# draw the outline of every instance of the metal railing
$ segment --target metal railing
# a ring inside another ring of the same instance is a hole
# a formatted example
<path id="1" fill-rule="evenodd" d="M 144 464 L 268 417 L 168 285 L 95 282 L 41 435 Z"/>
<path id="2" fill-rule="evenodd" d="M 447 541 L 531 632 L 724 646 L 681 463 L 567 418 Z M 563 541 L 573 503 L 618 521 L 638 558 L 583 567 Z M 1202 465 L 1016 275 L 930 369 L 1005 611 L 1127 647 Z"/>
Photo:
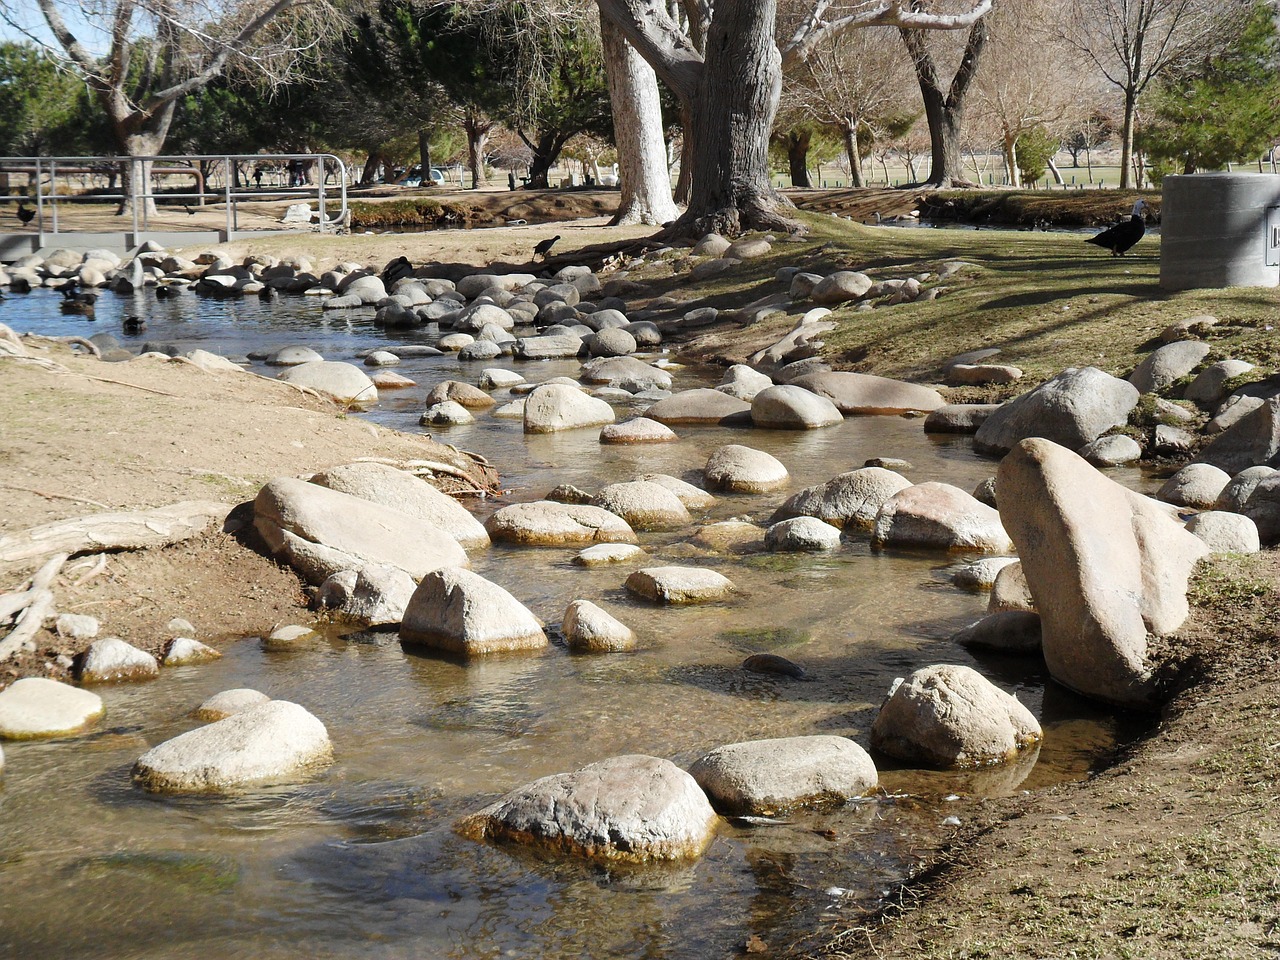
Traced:
<path id="1" fill-rule="evenodd" d="M 59 208 L 87 203 L 116 203 L 120 212 L 129 213 L 134 236 L 151 229 L 151 220 L 166 208 L 162 204 L 177 202 L 188 214 L 192 203 L 199 207 L 222 205 L 227 239 L 239 229 L 242 205 L 277 200 L 315 201 L 321 232 L 347 223 L 347 168 L 341 159 L 331 154 L 230 154 L 226 155 L 171 155 L 132 157 L 0 157 L 0 202 L 34 203 L 36 228 L 42 244 L 45 234 L 86 232 L 78 228 L 64 229 Z M 175 177 L 192 179 L 194 189 L 180 190 L 160 189 L 165 181 Z M 26 175 L 25 193 L 15 192 L 15 180 Z M 336 215 L 328 212 L 336 204 Z M 261 185 L 269 177 L 270 186 Z"/>

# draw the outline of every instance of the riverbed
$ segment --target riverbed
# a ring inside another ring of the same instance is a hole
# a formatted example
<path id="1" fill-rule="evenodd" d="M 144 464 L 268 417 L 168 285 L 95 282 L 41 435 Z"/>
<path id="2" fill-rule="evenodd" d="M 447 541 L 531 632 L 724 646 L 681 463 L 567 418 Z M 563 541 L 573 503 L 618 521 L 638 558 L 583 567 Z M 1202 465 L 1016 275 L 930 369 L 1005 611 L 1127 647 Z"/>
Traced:
<path id="1" fill-rule="evenodd" d="M 576 551 L 499 547 L 471 553 L 475 571 L 506 587 L 554 630 L 572 598 L 599 601 L 635 630 L 643 642 L 635 653 L 574 657 L 557 641 L 544 653 L 460 664 L 403 650 L 392 633 L 331 633 L 304 650 L 268 653 L 252 638 L 223 645 L 224 659 L 210 666 L 169 670 L 154 684 L 102 688 L 108 719 L 85 738 L 8 745 L 0 795 L 1 952 L 18 956 L 115 957 L 691 957 L 735 955 L 753 934 L 776 951 L 827 924 L 871 908 L 987 796 L 1000 796 L 1088 775 L 1132 729 L 1046 682 L 1039 661 L 973 657 L 948 638 L 984 612 L 986 596 L 956 589 L 947 570 L 959 557 L 874 551 L 857 536 L 829 555 L 712 554 L 687 543 L 691 530 L 640 534 L 653 560 L 710 566 L 731 577 L 744 593 L 731 603 L 671 610 L 635 602 L 621 588 L 629 567 L 584 569 L 569 562 Z M 875 710 L 895 677 L 938 661 L 972 665 L 1032 707 L 1047 733 L 1039 754 L 1016 766 L 960 776 L 881 767 L 883 792 L 860 802 L 755 825 L 727 821 L 707 855 L 691 867 L 655 870 L 606 870 L 475 843 L 452 832 L 455 818 L 530 780 L 620 753 L 650 753 L 686 765 L 716 745 L 746 739 L 818 733 L 848 735 L 863 744 Z M 679 443 L 641 448 L 599 445 L 595 429 L 526 438 L 517 422 L 482 416 L 471 426 L 431 430 L 436 438 L 485 455 L 503 475 L 504 500 L 473 505 L 481 518 L 503 503 L 539 499 L 562 482 L 590 490 L 645 471 L 696 479 L 708 454 L 722 443 L 744 443 L 774 453 L 793 473 L 792 487 L 777 495 L 722 497 L 705 520 L 747 516 L 762 523 L 788 494 L 879 457 L 903 457 L 912 481 L 943 480 L 969 490 L 995 470 L 964 437 L 925 436 L 919 418 L 852 418 L 835 428 L 804 433 L 681 427 Z M 128 768 L 145 749 L 195 726 L 187 713 L 213 692 L 242 685 L 300 703 L 325 722 L 338 762 L 308 783 L 221 800 L 153 798 L 131 786 Z M 373 325 L 371 311 L 323 317 L 314 298 L 286 298 L 273 302 L 102 296 L 94 324 L 57 313 L 57 294 L 42 291 L 0 303 L 0 320 L 16 329 L 60 335 L 110 332 L 136 351 L 145 340 L 237 356 L 292 344 L 310 345 L 328 359 L 349 360 L 374 347 L 431 342 L 419 332 L 389 333 Z M 535 381 L 578 372 L 574 362 L 462 364 L 452 355 L 408 360 L 393 369 L 419 382 L 414 390 L 389 393 L 363 417 L 415 433 L 424 393 L 443 378 L 475 381 L 484 366 L 508 367 Z M 763 650 L 782 654 L 807 668 L 811 682 L 743 672 L 742 659 Z M 687 368 L 674 372 L 680 387 L 714 384 L 719 370 Z M 146 318 L 144 333 L 125 338 L 119 322 L 128 314 Z M 1145 490 L 1140 472 L 1111 474 Z"/>

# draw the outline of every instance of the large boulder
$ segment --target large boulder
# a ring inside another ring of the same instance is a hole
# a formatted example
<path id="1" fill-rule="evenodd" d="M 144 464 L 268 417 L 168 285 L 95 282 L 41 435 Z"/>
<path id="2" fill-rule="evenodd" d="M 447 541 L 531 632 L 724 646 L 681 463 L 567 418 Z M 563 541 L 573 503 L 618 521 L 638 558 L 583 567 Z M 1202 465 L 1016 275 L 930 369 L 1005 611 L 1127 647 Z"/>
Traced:
<path id="1" fill-rule="evenodd" d="M 696 859 L 712 841 L 718 819 L 706 796 L 693 778 L 667 760 L 641 755 L 615 757 L 589 765 L 575 772 L 544 777 L 505 796 L 496 803 L 459 822 L 458 829 L 471 838 L 528 844 L 556 853 L 607 861 L 640 862 Z"/>
<path id="2" fill-rule="evenodd" d="M 538 619 L 504 588 L 472 572 L 459 568 L 445 568 L 424 576 L 413 595 L 404 614 L 399 633 L 402 641 L 409 644 L 418 644 L 464 656 L 474 656 L 507 651 L 541 649 L 547 645 L 547 638 Z"/>
<path id="3" fill-rule="evenodd" d="M 704 469 L 704 477 L 707 485 L 713 489 L 736 493 L 759 493 L 773 491 L 786 486 L 790 479 L 788 472 L 783 464 L 771 455 L 763 451 L 737 444 L 729 444 L 719 448 L 710 455 Z"/>
<path id="4" fill-rule="evenodd" d="M 667 424 L 699 423 L 728 425 L 749 423 L 752 407 L 750 403 L 713 389 L 699 388 L 680 392 L 652 404 L 645 412 L 646 417 Z"/>
<path id="5" fill-rule="evenodd" d="M 592 503 L 621 517 L 635 530 L 661 530 L 681 526 L 691 522 L 690 514 L 677 495 L 665 486 L 651 481 L 639 480 L 608 485 L 599 491 Z"/>
<path id="6" fill-rule="evenodd" d="M 996 510 L 980 502 L 963 490 L 945 483 L 929 482 L 906 487 L 883 503 L 873 525 L 873 540 L 880 545 L 935 548 L 1002 554 L 1010 552 L 1013 546 Z"/>
<path id="7" fill-rule="evenodd" d="M 563 546 L 599 543 L 636 543 L 636 535 L 628 523 L 617 515 L 600 507 L 583 504 L 568 504 L 551 501 L 536 501 L 503 507 L 490 516 L 485 525 L 490 536 L 495 540 L 527 545 Z"/>
<path id="8" fill-rule="evenodd" d="M 828 802 L 840 803 L 862 795 L 876 787 L 879 778 L 873 761 L 857 743 L 841 736 L 817 735 L 741 742 L 718 747 L 696 761 L 688 770 L 720 811 L 734 815 L 774 815 L 792 808 Z"/>
<path id="9" fill-rule="evenodd" d="M 1240 506 L 1239 512 L 1254 521 L 1261 543 L 1267 545 L 1273 545 L 1280 541 L 1280 472 L 1274 472 L 1269 476 L 1261 479 L 1249 489 Z"/>
<path id="10" fill-rule="evenodd" d="M 105 710 L 102 699 L 95 693 L 50 679 L 31 677 L 17 680 L 0 692 L 0 740 L 22 740 L 64 736 L 76 733 L 103 716 Z"/>
<path id="11" fill-rule="evenodd" d="M 843 415 L 829 399 L 794 385 L 770 386 L 756 394 L 751 402 L 751 417 L 756 427 L 776 429 L 814 429 L 843 423 Z"/>
<path id="12" fill-rule="evenodd" d="M 514 341 L 513 350 L 513 358 L 525 360 L 570 359 L 576 357 L 585 350 L 585 345 L 580 337 L 569 334 L 557 334 L 533 337 L 519 338 Z"/>
<path id="13" fill-rule="evenodd" d="M 398 566 L 415 579 L 442 566 L 468 566 L 467 554 L 454 538 L 436 526 L 383 505 L 308 482 L 286 477 L 273 480 L 261 489 L 254 502 L 255 527 L 273 553 L 281 556 L 310 582 L 317 585 L 341 570 L 358 570 L 370 562 Z"/>
<path id="14" fill-rule="evenodd" d="M 133 769 L 133 779 L 151 793 L 228 793 L 252 786 L 289 782 L 307 771 L 332 761 L 332 746 L 324 724 L 296 703 L 276 700 L 265 703 L 168 740 L 140 756 Z"/>
<path id="15" fill-rule="evenodd" d="M 863 273 L 852 271 L 839 271 L 825 277 L 815 285 L 810 294 L 811 299 L 816 303 L 825 305 L 836 304 L 858 299 L 867 294 L 873 285 L 873 281 Z"/>
<path id="16" fill-rule="evenodd" d="M 838 371 L 809 373 L 793 380 L 792 384 L 811 391 L 832 401 L 843 415 L 894 415 L 911 412 L 929 412 L 945 406 L 945 401 L 936 390 L 910 383 L 872 375 Z"/>
<path id="17" fill-rule="evenodd" d="M 766 549 L 776 552 L 817 552 L 835 549 L 839 546 L 841 539 L 840 530 L 818 518 L 807 516 L 800 516 L 778 522 L 770 526 L 765 533 L 764 542 Z"/>
<path id="18" fill-rule="evenodd" d="M 1042 734 L 1040 724 L 1025 706 L 967 666 L 937 665 L 916 670 L 908 679 L 897 682 L 873 722 L 870 736 L 872 747 L 898 759 L 943 768 L 977 766 L 1012 760 L 1019 751 L 1040 741 Z"/>
<path id="19" fill-rule="evenodd" d="M 1027 437 L 1041 437 L 1076 451 L 1111 428 L 1125 424 L 1140 395 L 1136 387 L 1093 367 L 1067 369 L 1052 379 L 1006 403 L 988 417 L 975 435 L 975 448 L 981 452 L 999 454 L 1007 452 Z"/>
<path id="20" fill-rule="evenodd" d="M 380 504 L 439 528 L 451 536 L 466 549 L 489 546 L 490 539 L 482 524 L 465 507 L 424 480 L 407 472 L 387 465 L 369 462 L 357 462 L 329 468 L 312 476 L 310 482 L 371 502 Z"/>
<path id="21" fill-rule="evenodd" d="M 423 400 L 426 407 L 447 401 L 453 401 L 470 410 L 487 408 L 495 405 L 497 401 L 485 391 L 469 383 L 455 380 L 444 380 L 431 389 Z"/>
<path id="22" fill-rule="evenodd" d="M 1280 466 L 1280 395 L 1269 399 L 1216 436 L 1214 440 L 1198 454 L 1197 461 L 1214 465 L 1230 474 L 1234 475 L 1250 467 L 1263 465 L 1274 467 Z"/>
<path id="23" fill-rule="evenodd" d="M 777 521 L 800 516 L 812 516 L 841 528 L 848 526 L 867 529 L 873 525 L 882 505 L 898 492 L 912 485 L 910 481 L 896 472 L 878 467 L 865 467 L 838 475 L 825 483 L 807 488 L 792 496 L 774 513 L 772 520 Z"/>
<path id="24" fill-rule="evenodd" d="M 587 395 L 575 386 L 547 383 L 537 387 L 526 397 L 524 411 L 524 432 L 534 434 L 555 432 L 583 427 L 596 426 L 614 422 L 615 416 L 613 409 L 607 402 Z"/>
<path id="25" fill-rule="evenodd" d="M 291 368 L 280 374 L 279 379 L 300 387 L 308 388 L 340 404 L 358 409 L 365 409 L 376 404 L 378 400 L 377 388 L 363 370 L 353 364 L 336 361 L 311 361 Z"/>
<path id="26" fill-rule="evenodd" d="M 1037 438 L 1021 441 L 1000 464 L 997 481 L 1004 522 L 1019 552 L 1021 569 L 1042 620 L 1044 657 L 1054 680 L 1087 696 L 1124 706 L 1149 707 L 1157 697 L 1155 667 L 1147 658 L 1149 637 L 1168 635 L 1188 617 L 1187 582 L 1193 568 L 1209 549 L 1157 503 L 1111 481 L 1071 451 L 1049 441 Z"/>

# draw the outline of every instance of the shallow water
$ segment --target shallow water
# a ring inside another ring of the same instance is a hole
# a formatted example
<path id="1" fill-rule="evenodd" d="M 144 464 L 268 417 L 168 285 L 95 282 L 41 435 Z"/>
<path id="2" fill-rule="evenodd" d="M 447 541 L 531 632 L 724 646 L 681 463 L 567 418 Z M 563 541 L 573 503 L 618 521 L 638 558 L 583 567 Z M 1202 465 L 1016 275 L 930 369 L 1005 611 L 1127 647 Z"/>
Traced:
<path id="1" fill-rule="evenodd" d="M 673 958 L 736 955 L 751 934 L 778 950 L 826 925 L 873 907 L 918 858 L 952 832 L 947 817 L 969 818 L 976 800 L 1086 776 L 1132 730 L 1046 681 L 1038 661 L 973 657 L 947 638 L 983 613 L 986 599 L 950 585 L 945 555 L 875 552 L 859 537 L 826 555 L 708 555 L 683 542 L 689 531 L 640 534 L 654 560 L 709 565 L 731 577 L 743 591 L 732 602 L 676 609 L 635 602 L 621 588 L 629 567 L 584 569 L 571 564 L 573 550 L 496 547 L 471 554 L 475 570 L 505 587 L 554 628 L 572 598 L 591 598 L 617 613 L 644 641 L 635 653 L 575 657 L 556 641 L 544 652 L 461 664 L 405 651 L 391 633 L 332 634 L 297 652 L 266 652 L 253 639 L 227 645 L 217 665 L 169 670 L 153 684 L 101 688 L 108 716 L 89 736 L 64 741 L 8 744 L 0 789 L 0 955 L 42 957 L 598 957 Z M 686 765 L 715 745 L 746 739 L 818 733 L 849 735 L 865 745 L 875 709 L 894 678 L 936 661 L 973 665 L 1029 705 L 1046 729 L 1044 746 L 1017 766 L 958 775 L 882 768 L 884 795 L 754 828 L 725 823 L 707 855 L 691 867 L 610 871 L 475 843 L 453 833 L 455 818 L 532 779 L 621 753 L 649 753 Z M 645 471 L 695 478 L 710 451 L 729 441 L 772 451 L 794 474 L 788 492 L 721 498 L 706 519 L 746 516 L 763 522 L 789 493 L 882 455 L 908 459 L 912 481 L 944 480 L 970 490 L 995 467 L 974 454 L 968 437 L 926 437 L 917 418 L 857 418 L 831 429 L 802 433 L 685 427 L 679 443 L 643 448 L 599 445 L 595 429 L 525 438 L 517 422 L 482 417 L 472 426 L 434 431 L 437 438 L 483 454 L 500 469 L 509 501 L 537 499 L 566 481 L 589 490 Z M 129 768 L 145 749 L 195 726 L 188 712 L 214 692 L 245 685 L 304 705 L 328 725 L 338 761 L 309 782 L 228 799 L 152 798 L 130 785 Z M 394 342 L 427 342 L 373 327 L 370 312 L 322 318 L 316 301 L 294 298 L 276 302 L 102 297 L 96 324 L 59 315 L 55 296 L 43 291 L 0 302 L 0 323 L 53 335 L 112 332 L 135 349 L 148 339 L 235 355 L 296 342 L 336 360 Z M 420 382 L 418 389 L 384 395 L 370 419 L 415 433 L 425 390 L 446 376 L 474 381 L 484 366 L 509 366 L 533 380 L 577 372 L 572 362 L 462 364 L 452 356 L 407 361 L 394 369 Z M 746 673 L 741 660 L 761 650 L 781 653 L 806 667 L 812 682 Z M 120 337 L 120 316 L 145 316 L 145 335 Z M 715 382 L 713 371 L 680 371 L 682 386 Z M 1143 487 L 1133 471 L 1119 478 Z"/>

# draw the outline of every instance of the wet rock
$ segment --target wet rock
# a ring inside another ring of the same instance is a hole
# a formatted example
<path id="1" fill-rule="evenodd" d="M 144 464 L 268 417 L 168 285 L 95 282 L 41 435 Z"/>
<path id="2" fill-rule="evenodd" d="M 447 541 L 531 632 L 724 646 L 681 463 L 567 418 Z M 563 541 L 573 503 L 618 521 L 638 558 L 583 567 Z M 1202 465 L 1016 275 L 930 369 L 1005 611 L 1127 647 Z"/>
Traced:
<path id="1" fill-rule="evenodd" d="M 974 434 L 990 415 L 1002 405 L 998 404 L 947 404 L 930 412 L 924 422 L 924 432 L 929 433 L 943 433 Z"/>
<path id="2" fill-rule="evenodd" d="M 376 404 L 378 399 L 377 389 L 370 378 L 358 367 L 349 363 L 330 361 L 314 361 L 293 367 L 280 374 L 279 378 L 296 386 L 308 388 L 335 402 L 359 409 L 365 409 Z"/>
<path id="3" fill-rule="evenodd" d="M 772 429 L 816 429 L 843 423 L 843 415 L 829 399 L 794 385 L 770 386 L 757 394 L 751 402 L 751 417 L 757 427 Z"/>
<path id="4" fill-rule="evenodd" d="M 689 772 L 720 811 L 732 815 L 773 815 L 789 809 L 823 803 L 841 803 L 864 794 L 878 786 L 878 775 L 872 760 L 860 746 L 845 737 L 821 735 L 760 740 L 724 745 L 703 756 L 690 767 Z"/>
<path id="5" fill-rule="evenodd" d="M 571 650 L 583 652 L 612 652 L 633 649 L 637 642 L 633 632 L 609 613 L 590 601 L 579 599 L 569 604 L 563 619 L 563 629 L 566 641 Z"/>
<path id="6" fill-rule="evenodd" d="M 445 380 L 436 385 L 427 394 L 424 401 L 426 407 L 447 401 L 453 401 L 468 409 L 486 409 L 494 405 L 496 401 L 486 392 L 471 384 L 455 380 Z"/>
<path id="7" fill-rule="evenodd" d="M 488 547 L 490 539 L 482 524 L 459 502 L 415 475 L 388 465 L 368 462 L 358 462 L 333 467 L 311 476 L 311 483 L 377 504 L 422 521 L 445 532 L 466 549 Z"/>
<path id="8" fill-rule="evenodd" d="M 1191 373 L 1210 353 L 1210 345 L 1194 340 L 1184 340 L 1163 345 L 1143 359 L 1127 379 L 1143 394 L 1162 391 L 1174 382 Z"/>
<path id="9" fill-rule="evenodd" d="M 946 768 L 975 766 L 1012 760 L 1019 751 L 1038 742 L 1043 737 L 1039 723 L 1023 705 L 967 666 L 939 665 L 922 668 L 894 687 L 871 726 L 872 747 L 904 761 Z"/>
<path id="10" fill-rule="evenodd" d="M 341 606 L 342 612 L 351 619 L 372 627 L 392 626 L 400 623 L 418 583 L 400 568 L 377 564 L 368 564 L 359 571 L 349 596 Z"/>
<path id="11" fill-rule="evenodd" d="M 685 525 L 691 522 L 690 514 L 676 494 L 663 485 L 649 481 L 640 480 L 607 485 L 597 494 L 592 503 L 621 517 L 635 530 L 663 530 Z"/>
<path id="12" fill-rule="evenodd" d="M 1099 467 L 1119 466 L 1138 461 L 1142 456 L 1142 447 L 1131 437 L 1121 434 L 1114 434 L 1101 437 L 1085 445 L 1079 452 L 1080 456 L 1092 465 Z"/>
<path id="13" fill-rule="evenodd" d="M 628 576 L 625 585 L 629 592 L 648 600 L 671 604 L 689 604 L 720 600 L 728 597 L 737 589 L 731 580 L 716 572 L 705 568 L 674 566 L 642 568 Z"/>
<path id="14" fill-rule="evenodd" d="M 730 444 L 721 447 L 711 454 L 704 469 L 704 478 L 709 488 L 735 493 L 761 493 L 779 489 L 787 485 L 791 479 L 784 465 L 768 453 L 738 444 Z"/>
<path id="15" fill-rule="evenodd" d="M 159 665 L 154 657 L 118 638 L 108 637 L 96 641 L 90 645 L 79 669 L 78 679 L 84 684 L 140 681 L 153 679 L 159 674 Z"/>
<path id="16" fill-rule="evenodd" d="M 611 758 L 585 767 L 575 772 L 545 777 L 515 791 L 489 807 L 459 822 L 458 830 L 471 838 L 533 845 L 555 853 L 608 861 L 643 862 L 697 859 L 713 839 L 718 819 L 706 796 L 693 778 L 665 759 L 636 755 Z"/>
<path id="17" fill-rule="evenodd" d="M 1007 610 L 990 614 L 956 633 L 951 639 L 960 645 L 971 649 L 988 650 L 1005 653 L 1039 653 L 1042 641 L 1040 615 L 1033 611 Z"/>
<path id="18" fill-rule="evenodd" d="M 1004 520 L 1021 556 L 1021 568 L 1042 618 L 1044 657 L 1054 680 L 1086 696 L 1124 706 L 1150 706 L 1156 698 L 1155 664 L 1148 662 L 1148 637 L 1166 635 L 1179 628 L 1188 615 L 1187 582 L 1195 563 L 1209 550 L 1156 503 L 1112 482 L 1067 449 L 1039 438 L 1022 441 L 1002 462 L 997 475 Z"/>
<path id="19" fill-rule="evenodd" d="M 839 546 L 841 537 L 839 529 L 817 518 L 808 516 L 800 516 L 773 524 L 765 533 L 765 545 L 767 549 L 777 552 L 819 552 L 834 549 Z"/>
<path id="20" fill-rule="evenodd" d="M 320 634 L 311 627 L 298 624 L 287 624 L 276 628 L 261 640 L 262 647 L 267 650 L 282 651 L 294 650 L 319 638 Z"/>
<path id="21" fill-rule="evenodd" d="M 613 423 L 615 416 L 612 408 L 607 402 L 588 396 L 576 387 L 554 384 L 543 384 L 530 393 L 526 399 L 524 415 L 524 433 L 549 433 L 578 428 Z"/>
<path id="22" fill-rule="evenodd" d="M 1247 516 L 1223 511 L 1209 511 L 1195 515 L 1187 522 L 1186 529 L 1201 539 L 1212 553 L 1257 553 L 1260 549 L 1260 538 L 1258 528 L 1254 520 Z"/>
<path id="23" fill-rule="evenodd" d="M 526 381 L 522 375 L 511 371 L 499 368 L 487 368 L 481 372 L 479 383 L 481 389 L 488 390 L 508 388 Z"/>
<path id="24" fill-rule="evenodd" d="M 428 406 L 419 419 L 420 425 L 449 426 L 467 425 L 475 422 L 475 417 L 464 407 L 453 401 L 446 401 Z"/>
<path id="25" fill-rule="evenodd" d="M 744 553 L 763 548 L 763 529 L 753 523 L 737 520 L 729 520 L 707 524 L 699 528 L 688 541 L 692 546 L 722 554 L 733 553 Z"/>
<path id="26" fill-rule="evenodd" d="M 621 423 L 608 424 L 601 430 L 600 439 L 601 444 L 645 444 L 674 442 L 679 439 L 675 433 L 662 423 L 645 417 L 638 417 Z"/>
<path id="27" fill-rule="evenodd" d="M 513 504 L 498 510 L 486 521 L 485 528 L 494 540 L 529 545 L 565 546 L 598 543 L 636 543 L 636 536 L 629 524 L 619 516 L 596 506 L 539 501 L 530 503 Z"/>
<path id="28" fill-rule="evenodd" d="M 374 502 L 293 478 L 277 478 L 262 488 L 254 502 L 255 527 L 273 553 L 282 557 L 312 584 L 320 584 L 337 571 L 362 568 L 367 563 L 388 563 L 402 568 L 415 579 L 440 566 L 464 566 L 469 564 L 464 550 L 454 538 L 435 525 Z"/>
<path id="29" fill-rule="evenodd" d="M 215 722 L 269 702 L 270 698 L 261 692 L 248 688 L 238 688 L 223 691 L 208 698 L 192 713 L 195 718 L 205 722 Z"/>
<path id="30" fill-rule="evenodd" d="M 0 690 L 0 740 L 22 740 L 64 736 L 77 733 L 104 715 L 105 711 L 102 699 L 97 694 L 49 679 L 30 677 L 16 680 L 4 690 Z"/>
<path id="31" fill-rule="evenodd" d="M 929 412 L 945 406 L 945 402 L 938 392 L 930 388 L 878 376 L 848 372 L 823 372 L 803 375 L 791 383 L 830 399 L 843 415 L 892 415 L 910 412 Z"/>
<path id="32" fill-rule="evenodd" d="M 390 390 L 407 389 L 417 386 L 416 381 L 397 373 L 389 371 L 378 371 L 371 376 L 372 383 L 380 390 Z"/>
<path id="33" fill-rule="evenodd" d="M 709 233 L 702 237 L 690 252 L 695 256 L 718 257 L 724 255 L 731 245 L 730 241 L 717 233 Z"/>
<path id="34" fill-rule="evenodd" d="M 323 361 L 324 359 L 320 354 L 311 348 L 303 346 L 288 346 L 275 351 L 268 356 L 265 362 L 269 366 L 292 367 L 306 363 Z"/>
<path id="35" fill-rule="evenodd" d="M 1088 367 L 1079 369 L 1071 368 L 1003 405 L 989 416 L 975 435 L 975 449 L 985 453 L 1005 453 L 1027 437 L 1043 437 L 1071 450 L 1077 450 L 1112 428 L 1126 423 L 1129 413 L 1138 402 L 1139 392 L 1132 384 L 1110 376 L 1097 368 Z"/>
<path id="36" fill-rule="evenodd" d="M 645 555 L 645 551 L 637 545 L 631 544 L 601 544 L 581 550 L 573 559 L 574 563 L 581 566 L 591 567 L 609 565 L 626 562 L 637 559 Z"/>
<path id="37" fill-rule="evenodd" d="M 1003 554 L 1012 551 L 1013 545 L 1001 522 L 1000 514 L 962 490 L 947 484 L 931 482 L 907 487 L 895 494 L 881 506 L 872 529 L 873 541 L 879 545 L 936 548 Z"/>
<path id="38" fill-rule="evenodd" d="M 590 355 L 594 357 L 611 358 L 627 356 L 635 352 L 638 348 L 635 338 L 629 333 L 619 328 L 606 328 L 595 333 L 586 339 L 587 348 Z"/>
<path id="39" fill-rule="evenodd" d="M 291 782 L 308 771 L 327 765 L 332 759 L 332 746 L 324 725 L 301 706 L 287 701 L 270 701 L 176 737 L 143 754 L 133 768 L 133 780 L 150 793 L 230 793 L 250 786 Z"/>
<path id="40" fill-rule="evenodd" d="M 675 494 L 689 511 L 705 511 L 717 502 L 715 497 L 704 490 L 678 478 L 663 474 L 644 474 L 639 479 L 662 485 Z"/>
<path id="41" fill-rule="evenodd" d="M 559 484 L 549 492 L 544 499 L 564 504 L 590 504 L 593 499 L 593 495 L 571 484 Z"/>
<path id="42" fill-rule="evenodd" d="M 1197 463 L 1187 465 L 1167 480 L 1156 493 L 1156 497 L 1165 502 L 1180 506 L 1204 508 L 1212 507 L 1231 479 L 1227 473 L 1209 464 Z"/>
<path id="43" fill-rule="evenodd" d="M 425 575 L 411 598 L 400 626 L 400 637 L 404 643 L 423 645 L 457 655 L 476 656 L 502 652 L 540 649 L 548 643 L 541 624 L 521 603 L 502 587 L 472 572 L 458 568 L 447 568 Z"/>
<path id="44" fill-rule="evenodd" d="M 161 665 L 168 667 L 196 665 L 212 662 L 221 658 L 222 654 L 217 650 L 189 637 L 179 637 L 171 640 Z"/>
<path id="45" fill-rule="evenodd" d="M 679 392 L 650 406 L 645 412 L 645 416 L 666 424 L 697 423 L 731 425 L 750 422 L 751 404 L 713 389 L 700 388 Z"/>

